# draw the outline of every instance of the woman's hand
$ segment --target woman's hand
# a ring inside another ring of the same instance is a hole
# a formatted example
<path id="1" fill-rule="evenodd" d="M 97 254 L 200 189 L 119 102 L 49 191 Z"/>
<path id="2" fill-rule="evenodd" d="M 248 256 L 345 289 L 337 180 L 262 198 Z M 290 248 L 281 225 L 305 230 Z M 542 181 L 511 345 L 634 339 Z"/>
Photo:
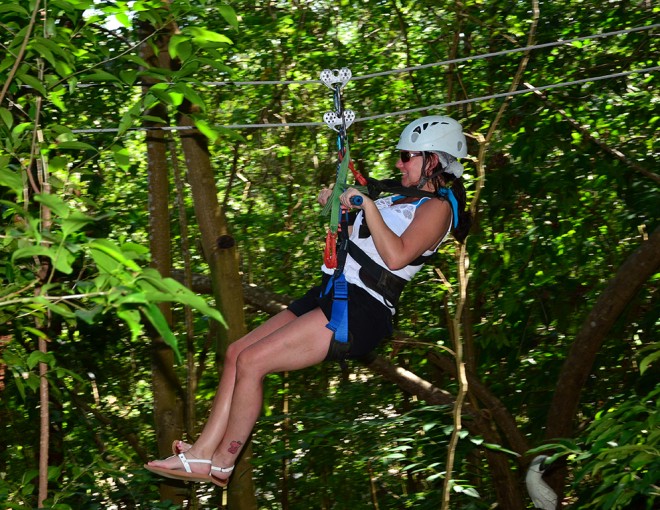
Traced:
<path id="1" fill-rule="evenodd" d="M 353 188 L 349 188 L 340 195 L 340 202 L 345 208 L 350 209 L 352 208 L 363 209 L 366 200 L 369 200 L 369 198 Z"/>
<path id="2" fill-rule="evenodd" d="M 321 189 L 317 198 L 318 203 L 322 206 L 325 206 L 329 199 L 332 194 L 332 188 L 325 188 L 325 187 Z"/>

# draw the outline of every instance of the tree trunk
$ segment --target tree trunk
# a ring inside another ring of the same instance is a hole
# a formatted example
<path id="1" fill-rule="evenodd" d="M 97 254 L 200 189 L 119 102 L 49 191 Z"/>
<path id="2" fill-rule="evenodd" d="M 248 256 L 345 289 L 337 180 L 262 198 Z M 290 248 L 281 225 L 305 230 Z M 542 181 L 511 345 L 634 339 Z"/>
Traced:
<path id="1" fill-rule="evenodd" d="M 149 242 L 152 259 L 152 266 L 165 277 L 169 276 L 171 271 L 170 214 L 169 209 L 170 195 L 167 135 L 163 129 L 147 130 L 146 142 L 147 152 L 149 231 Z M 174 370 L 174 353 L 154 331 L 152 335 L 152 384 L 154 399 L 154 418 L 159 458 L 171 455 L 171 442 L 183 436 L 183 405 L 181 384 Z M 155 54 L 153 48 L 147 41 L 141 45 L 141 57 L 154 67 L 170 68 L 171 63 L 167 49 L 169 34 L 154 39 L 159 52 Z M 164 478 L 160 487 L 161 499 L 182 503 L 183 495 L 177 485 Z M 167 119 L 167 110 L 163 105 L 159 104 L 146 113 L 151 116 Z M 164 303 L 158 306 L 171 327 L 172 315 L 170 304 Z M 143 35 L 153 33 L 153 27 L 148 24 L 141 25 L 142 39 L 147 40 Z M 144 126 L 160 128 L 166 124 L 148 121 Z M 143 90 L 145 94 L 154 82 L 147 77 Z"/>
<path id="2" fill-rule="evenodd" d="M 228 330 L 222 331 L 218 349 L 218 361 L 223 360 L 227 345 L 246 334 L 243 294 L 235 239 L 230 235 L 224 212 L 219 204 L 214 174 L 211 164 L 206 138 L 196 130 L 189 130 L 181 135 L 183 150 L 188 171 L 188 180 L 192 191 L 195 213 L 200 229 L 204 254 L 210 269 L 212 287 L 218 308 L 228 324 Z M 236 468 L 228 491 L 229 497 L 229 507 L 233 509 L 256 509 L 257 505 L 250 461 L 252 451 L 251 442 L 245 447 Z M 178 121 L 179 126 L 195 127 L 190 112 L 190 103 L 184 103 Z"/>

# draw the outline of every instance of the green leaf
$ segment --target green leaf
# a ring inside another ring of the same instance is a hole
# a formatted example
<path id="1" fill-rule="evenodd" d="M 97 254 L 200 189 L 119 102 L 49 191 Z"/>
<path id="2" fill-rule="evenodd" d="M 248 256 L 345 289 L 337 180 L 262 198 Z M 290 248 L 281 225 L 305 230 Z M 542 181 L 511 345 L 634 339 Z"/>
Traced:
<path id="1" fill-rule="evenodd" d="M 14 382 L 20 394 L 22 399 L 25 400 L 26 397 L 25 392 L 25 387 L 23 383 L 23 380 L 20 373 L 12 368 L 12 372 L 14 376 Z"/>
<path id="2" fill-rule="evenodd" d="M 40 381 L 41 381 L 40 377 L 35 374 L 30 372 L 25 380 L 26 385 L 34 392 L 36 392 L 40 387 Z"/>
<path id="3" fill-rule="evenodd" d="M 383 460 L 396 460 L 405 459 L 406 455 L 399 453 L 391 453 L 393 454 L 389 454 L 382 457 Z"/>
<path id="4" fill-rule="evenodd" d="M 68 205 L 58 196 L 53 194 L 38 194 L 34 197 L 36 201 L 41 203 L 47 207 L 58 216 L 62 218 L 66 218 L 69 214 L 70 209 Z"/>
<path id="5" fill-rule="evenodd" d="M 101 306 L 96 306 L 90 309 L 76 309 L 75 314 L 76 317 L 82 320 L 86 323 L 91 325 L 95 322 L 97 317 L 102 313 L 103 309 Z"/>
<path id="6" fill-rule="evenodd" d="M 29 87 L 33 88 L 35 90 L 40 93 L 43 97 L 47 97 L 47 92 L 42 82 L 36 78 L 30 75 L 23 72 L 24 73 L 17 73 L 17 79 L 19 80 Z"/>
<path id="7" fill-rule="evenodd" d="M 119 23 L 126 28 L 131 28 L 132 26 L 131 21 L 128 15 L 124 12 L 116 12 L 115 11 L 114 16 Z"/>
<path id="8" fill-rule="evenodd" d="M 160 274 L 152 268 L 145 269 L 138 282 L 141 286 L 145 282 L 167 293 L 157 295 L 162 298 L 169 297 L 168 301 L 174 301 L 191 307 L 217 321 L 227 328 L 227 325 L 219 311 L 215 308 L 211 307 L 204 299 L 177 281 L 171 278 L 162 278 Z"/>
<path id="9" fill-rule="evenodd" d="M 511 455 L 516 457 L 520 457 L 520 454 L 511 450 L 505 448 L 500 445 L 495 444 L 491 443 L 482 443 L 484 444 L 482 445 L 491 450 L 497 451 Z"/>
<path id="10" fill-rule="evenodd" d="M 68 252 L 40 245 L 37 246 L 30 246 L 17 249 L 12 255 L 11 261 L 13 262 L 18 259 L 44 256 L 49 258 L 57 270 L 65 274 L 70 274 L 73 270 L 70 264 L 74 257 Z"/>
<path id="11" fill-rule="evenodd" d="M 227 23 L 231 25 L 233 28 L 238 29 L 238 19 L 236 14 L 234 10 L 231 6 L 227 5 L 221 5 L 217 7 L 220 13 Z"/>
<path id="12" fill-rule="evenodd" d="M 131 270 L 140 271 L 140 267 L 133 261 L 126 257 L 126 255 L 116 244 L 109 240 L 105 239 L 98 239 L 90 243 L 90 249 L 97 254 L 102 253 L 110 257 L 117 262 Z M 117 267 L 115 266 L 113 270 Z"/>
<path id="13" fill-rule="evenodd" d="M 186 99 L 195 105 L 199 106 L 203 109 L 205 108 L 205 104 L 203 98 L 189 85 L 185 83 L 178 83 L 173 89 L 177 91 L 182 93 Z"/>
<path id="14" fill-rule="evenodd" d="M 156 116 L 150 115 L 144 115 L 139 118 L 147 122 L 152 122 L 160 124 L 167 125 L 167 120 Z"/>
<path id="15" fill-rule="evenodd" d="M 23 188 L 22 176 L 17 172 L 10 169 L 6 167 L 0 167 L 0 185 L 10 188 L 15 195 L 21 196 Z"/>
<path id="16" fill-rule="evenodd" d="M 8 129 L 12 129 L 11 128 L 13 124 L 13 117 L 10 111 L 3 107 L 0 107 L 0 120 L 6 125 Z"/>
<path id="17" fill-rule="evenodd" d="M 216 45 L 217 44 L 233 44 L 230 38 L 202 27 L 191 26 L 181 30 L 185 33 L 190 33 L 194 42 L 200 46 L 204 46 L 208 44 Z"/>
<path id="18" fill-rule="evenodd" d="M 124 69 L 119 71 L 119 76 L 123 82 L 129 85 L 134 85 L 138 76 L 138 71 L 129 69 Z"/>
<path id="19" fill-rule="evenodd" d="M 169 85 L 165 84 L 158 84 L 153 86 L 149 89 L 149 93 L 156 97 L 159 101 L 165 104 L 176 106 L 180 106 L 182 104 L 184 97 L 183 93 L 174 91 L 169 89 Z"/>
<path id="20" fill-rule="evenodd" d="M 644 374 L 645 372 L 654 361 L 660 359 L 660 348 L 658 351 L 654 352 L 647 356 L 642 359 L 639 366 L 640 374 Z"/>
<path id="21" fill-rule="evenodd" d="M 123 294 L 118 299 L 114 300 L 116 305 L 135 304 L 147 304 L 151 302 L 147 295 L 143 292 L 127 291 L 127 293 Z"/>
<path id="22" fill-rule="evenodd" d="M 97 149 L 93 146 L 89 144 L 83 142 L 73 141 L 63 141 L 57 143 L 57 148 L 63 150 L 89 150 L 97 152 Z"/>
<path id="23" fill-rule="evenodd" d="M 47 340 L 48 338 L 47 334 L 43 331 L 40 329 L 28 326 L 24 326 L 23 329 L 24 331 L 29 333 L 35 336 L 35 337 Z"/>
<path id="24" fill-rule="evenodd" d="M 63 170 L 67 168 L 68 161 L 65 157 L 55 156 L 49 159 L 49 167 L 51 171 L 58 171 Z"/>
<path id="25" fill-rule="evenodd" d="M 174 34 L 170 39 L 168 46 L 168 51 L 172 59 L 178 58 L 182 61 L 186 61 L 193 53 L 193 47 L 190 41 L 189 37 L 182 34 Z"/>
<path id="26" fill-rule="evenodd" d="M 129 151 L 125 148 L 116 144 L 112 149 L 114 159 L 117 164 L 121 169 L 126 170 L 130 168 L 130 155 Z"/>
<path id="27" fill-rule="evenodd" d="M 95 219 L 79 211 L 70 211 L 68 218 L 62 220 L 61 223 L 63 236 L 66 238 L 72 233 L 78 231 L 85 226 L 95 221 Z"/>
<path id="28" fill-rule="evenodd" d="M 140 318 L 141 317 L 140 312 L 136 309 L 125 308 L 121 309 L 117 312 L 118 317 L 125 321 L 131 332 L 131 337 L 133 341 L 137 339 L 143 330 Z"/>
<path id="29" fill-rule="evenodd" d="M 67 111 L 67 104 L 65 98 L 65 90 L 63 87 L 59 87 L 55 90 L 51 90 L 48 95 L 48 100 L 56 106 L 60 111 L 65 112 Z M 62 74 L 67 75 L 70 73 L 70 70 L 64 70 Z"/>
<path id="30" fill-rule="evenodd" d="M 148 304 L 147 305 L 141 306 L 140 309 L 154 327 L 158 333 L 163 339 L 167 345 L 171 347 L 175 355 L 177 362 L 181 362 L 182 358 L 178 348 L 178 342 L 171 330 L 165 318 L 156 304 Z"/>
<path id="31" fill-rule="evenodd" d="M 17 4 L 13 3 L 10 4 L 0 5 L 0 13 L 10 12 L 17 13 L 25 19 L 29 19 L 29 14 L 24 8 Z"/>
<path id="32" fill-rule="evenodd" d="M 50 50 L 45 45 L 40 43 L 38 38 L 33 38 L 30 43 L 30 46 L 33 51 L 38 54 L 47 61 L 51 64 L 51 66 L 55 67 L 57 60 Z"/>
<path id="33" fill-rule="evenodd" d="M 32 369 L 40 363 L 44 363 L 50 365 L 54 360 L 54 356 L 51 352 L 46 353 L 39 351 L 33 351 L 29 356 L 27 362 L 28 368 Z"/>
<path id="34" fill-rule="evenodd" d="M 48 300 L 46 304 L 47 308 L 57 315 L 66 319 L 73 319 L 76 317 L 69 307 L 64 304 L 60 303 L 55 303 L 49 300 Z"/>
<path id="35" fill-rule="evenodd" d="M 114 274 L 117 269 L 121 267 L 120 262 L 115 258 L 103 250 L 95 249 L 94 247 L 90 247 L 90 254 L 98 269 L 103 273 Z M 106 287 L 106 284 L 111 285 L 113 284 L 101 277 L 95 279 L 97 286 L 102 289 Z"/>
<path id="36" fill-rule="evenodd" d="M 83 75 L 81 79 L 85 81 L 111 82 L 120 82 L 120 79 L 116 76 L 106 71 L 95 69 L 92 73 Z"/>
<path id="37" fill-rule="evenodd" d="M 52 466 L 48 466 L 47 473 L 47 478 L 49 481 L 53 481 L 58 479 L 61 474 L 62 470 L 62 466 L 54 466 L 50 465 Z"/>
<path id="38" fill-rule="evenodd" d="M 208 138 L 211 143 L 215 143 L 219 138 L 219 133 L 208 124 L 205 120 L 199 119 L 195 119 L 195 124 L 199 131 Z"/>

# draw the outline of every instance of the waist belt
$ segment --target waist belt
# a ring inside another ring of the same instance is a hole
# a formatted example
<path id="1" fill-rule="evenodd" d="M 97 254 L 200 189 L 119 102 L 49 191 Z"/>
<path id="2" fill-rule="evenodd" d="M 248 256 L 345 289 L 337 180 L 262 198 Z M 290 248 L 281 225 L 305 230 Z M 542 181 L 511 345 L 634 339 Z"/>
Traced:
<path id="1" fill-rule="evenodd" d="M 363 283 L 370 289 L 380 294 L 384 298 L 386 303 L 393 307 L 397 305 L 401 294 L 407 282 L 408 281 L 398 276 L 381 266 L 372 259 L 360 248 L 353 241 L 348 241 L 348 252 L 351 256 L 360 266 L 359 276 Z"/>

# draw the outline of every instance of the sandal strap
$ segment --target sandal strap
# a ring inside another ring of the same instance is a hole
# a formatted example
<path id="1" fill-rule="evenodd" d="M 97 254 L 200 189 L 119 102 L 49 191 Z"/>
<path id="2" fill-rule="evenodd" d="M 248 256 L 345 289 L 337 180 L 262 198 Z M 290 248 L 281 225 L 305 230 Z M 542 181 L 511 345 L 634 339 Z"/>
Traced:
<path id="1" fill-rule="evenodd" d="M 207 464 L 212 465 L 212 461 L 207 459 L 188 459 L 184 453 L 179 453 L 178 457 L 182 463 L 184 468 L 187 473 L 192 473 L 192 468 L 191 470 L 190 464 L 195 463 Z"/>
<path id="2" fill-rule="evenodd" d="M 214 466 L 212 466 L 211 469 L 211 471 L 218 471 L 221 473 L 226 473 L 224 474 L 230 473 L 233 471 L 235 466 L 228 467 L 226 468 Z"/>

